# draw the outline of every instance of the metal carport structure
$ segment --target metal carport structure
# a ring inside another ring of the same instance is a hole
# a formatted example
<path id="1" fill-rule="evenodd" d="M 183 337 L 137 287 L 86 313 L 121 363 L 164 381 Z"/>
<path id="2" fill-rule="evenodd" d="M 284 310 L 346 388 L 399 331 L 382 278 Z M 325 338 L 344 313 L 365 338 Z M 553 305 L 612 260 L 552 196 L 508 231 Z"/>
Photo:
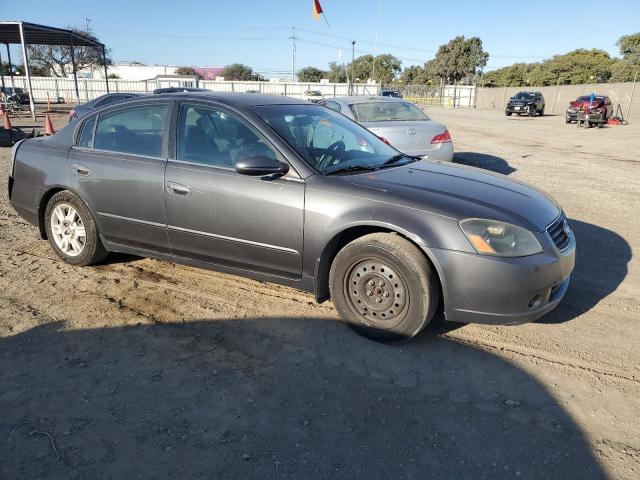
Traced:
<path id="1" fill-rule="evenodd" d="M 10 45 L 15 44 L 21 45 L 23 59 L 30 100 L 30 108 L 33 120 L 36 121 L 34 98 L 29 67 L 27 45 L 66 45 L 70 46 L 72 68 L 77 101 L 79 101 L 79 92 L 74 51 L 74 47 L 83 46 L 101 49 L 107 93 L 109 92 L 109 85 L 107 71 L 105 45 L 86 35 L 70 30 L 19 21 L 0 21 L 0 43 L 6 44 L 11 80 L 13 84 L 13 72 L 11 65 Z M 0 74 L 4 88 L 4 75 L 0 67 Z"/>

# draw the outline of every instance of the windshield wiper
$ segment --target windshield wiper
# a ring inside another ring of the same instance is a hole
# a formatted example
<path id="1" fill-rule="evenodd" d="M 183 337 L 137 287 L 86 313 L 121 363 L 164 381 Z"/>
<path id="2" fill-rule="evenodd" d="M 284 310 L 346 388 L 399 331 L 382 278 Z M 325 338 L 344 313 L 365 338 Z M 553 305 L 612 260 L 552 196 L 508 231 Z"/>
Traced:
<path id="1" fill-rule="evenodd" d="M 391 157 L 381 164 L 380 167 L 384 167 L 389 166 L 396 163 L 402 159 L 405 158 L 411 159 L 412 161 L 416 161 L 419 159 L 416 157 L 411 156 L 401 153 L 400 153 Z"/>
<path id="2" fill-rule="evenodd" d="M 378 167 L 373 166 L 355 165 L 351 165 L 343 167 L 323 173 L 326 175 L 331 175 L 339 173 L 353 172 L 362 171 L 372 171 L 377 169 Z"/>

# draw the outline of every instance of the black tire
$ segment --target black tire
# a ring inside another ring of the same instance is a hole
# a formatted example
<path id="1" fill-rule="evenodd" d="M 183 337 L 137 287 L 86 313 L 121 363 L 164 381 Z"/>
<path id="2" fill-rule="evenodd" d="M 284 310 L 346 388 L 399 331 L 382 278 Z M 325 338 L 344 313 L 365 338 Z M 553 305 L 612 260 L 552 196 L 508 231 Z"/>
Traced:
<path id="1" fill-rule="evenodd" d="M 533 108 L 530 108 L 528 114 L 531 117 L 535 117 L 537 112 L 537 110 L 534 106 Z"/>
<path id="2" fill-rule="evenodd" d="M 509 117 L 512 115 L 512 112 L 505 112 L 505 115 Z"/>
<path id="3" fill-rule="evenodd" d="M 54 252 L 63 260 L 71 265 L 82 266 L 90 265 L 98 262 L 102 260 L 107 256 L 107 252 L 104 248 L 98 234 L 95 220 L 86 204 L 74 193 L 64 190 L 53 195 L 47 204 L 44 217 L 45 227 L 49 242 Z M 77 223 L 84 226 L 85 234 L 85 240 L 82 248 L 79 254 L 73 256 L 63 251 L 54 238 L 54 236 L 51 218 L 56 206 L 69 205 L 75 209 L 80 220 Z"/>
<path id="4" fill-rule="evenodd" d="M 544 116 L 544 106 L 543 106 L 538 115 L 540 116 Z"/>
<path id="5" fill-rule="evenodd" d="M 569 115 L 566 115 L 565 118 L 565 123 L 568 124 L 572 123 L 571 118 Z"/>
<path id="6" fill-rule="evenodd" d="M 336 256 L 330 269 L 329 284 L 332 299 L 336 309 L 344 321 L 360 334 L 377 341 L 394 342 L 410 339 L 419 333 L 434 316 L 440 299 L 439 281 L 436 273 L 425 255 L 413 244 L 398 235 L 386 233 L 374 233 L 356 239 L 341 249 Z"/>
<path id="7" fill-rule="evenodd" d="M 587 128 L 591 128 L 592 126 L 592 125 L 589 121 L 585 121 L 584 123 L 584 127 Z"/>

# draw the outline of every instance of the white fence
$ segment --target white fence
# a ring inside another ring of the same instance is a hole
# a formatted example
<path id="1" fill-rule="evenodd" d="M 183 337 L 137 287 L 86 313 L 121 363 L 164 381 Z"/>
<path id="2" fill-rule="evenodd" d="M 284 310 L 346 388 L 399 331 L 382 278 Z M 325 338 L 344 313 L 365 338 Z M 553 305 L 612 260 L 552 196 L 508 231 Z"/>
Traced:
<path id="1" fill-rule="evenodd" d="M 252 91 L 266 94 L 298 97 L 302 97 L 307 90 L 317 90 L 327 97 L 351 95 L 350 85 L 343 83 L 261 82 L 237 81 L 206 81 L 200 80 L 194 85 L 192 81 L 189 86 L 194 86 L 218 92 L 243 92 Z M 44 102 L 49 98 L 54 104 L 58 99 L 68 103 L 76 103 L 76 92 L 73 78 L 41 77 L 31 77 L 34 98 L 35 102 Z M 117 79 L 109 79 L 109 86 L 110 92 L 122 92 L 151 93 L 154 89 L 175 86 L 182 86 L 183 80 L 162 78 L 157 80 L 134 81 Z M 105 80 L 78 78 L 79 103 L 83 103 L 107 93 Z M 361 84 L 355 84 L 351 86 L 355 95 L 377 95 L 379 91 L 379 85 Z M 26 77 L 14 77 L 15 87 L 27 89 Z M 5 86 L 11 86 L 11 79 L 5 75 Z"/>

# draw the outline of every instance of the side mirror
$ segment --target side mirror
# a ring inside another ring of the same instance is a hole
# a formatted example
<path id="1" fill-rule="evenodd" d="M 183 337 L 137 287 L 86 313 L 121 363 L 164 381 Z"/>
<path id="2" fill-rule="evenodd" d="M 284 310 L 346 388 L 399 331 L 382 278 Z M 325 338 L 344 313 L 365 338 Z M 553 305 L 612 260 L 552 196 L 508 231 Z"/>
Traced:
<path id="1" fill-rule="evenodd" d="M 236 172 L 245 175 L 258 176 L 275 175 L 273 174 L 282 175 L 287 174 L 289 166 L 269 157 L 262 155 L 257 155 L 240 158 L 236 161 L 235 168 Z"/>

